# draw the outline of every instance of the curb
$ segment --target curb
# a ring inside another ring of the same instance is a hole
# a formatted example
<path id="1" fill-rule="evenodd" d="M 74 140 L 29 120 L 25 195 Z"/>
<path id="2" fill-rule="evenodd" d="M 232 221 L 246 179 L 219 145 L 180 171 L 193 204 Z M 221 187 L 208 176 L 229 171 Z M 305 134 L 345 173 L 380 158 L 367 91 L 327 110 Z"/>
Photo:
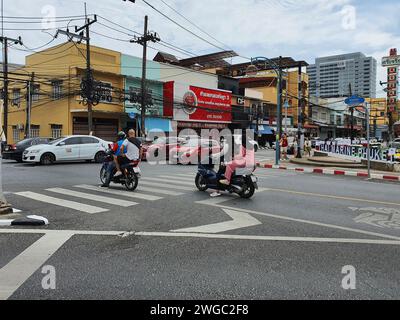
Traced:
<path id="1" fill-rule="evenodd" d="M 337 170 L 328 169 L 314 168 L 303 168 L 289 167 L 279 166 L 268 164 L 262 165 L 261 163 L 257 163 L 257 167 L 262 168 L 269 169 L 284 170 L 300 172 L 318 174 L 329 175 L 350 176 L 357 177 L 368 178 L 368 173 L 364 172 L 353 171 Z M 400 182 L 400 176 L 394 176 L 382 174 L 371 174 L 371 179 L 383 180 L 395 182 Z"/>
<path id="2" fill-rule="evenodd" d="M 0 218 L 0 226 L 41 226 L 48 225 L 49 223 L 48 219 L 45 218 L 40 216 L 33 215 L 29 216 L 15 219 L 5 220 L 1 220 Z"/>

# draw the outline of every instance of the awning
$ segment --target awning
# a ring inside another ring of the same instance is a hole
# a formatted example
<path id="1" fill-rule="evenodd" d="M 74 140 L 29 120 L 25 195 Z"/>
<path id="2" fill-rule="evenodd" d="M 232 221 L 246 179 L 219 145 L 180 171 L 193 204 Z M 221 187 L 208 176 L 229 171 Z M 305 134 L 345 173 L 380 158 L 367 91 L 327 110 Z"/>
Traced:
<path id="1" fill-rule="evenodd" d="M 147 132 L 171 132 L 173 131 L 172 127 L 171 120 L 167 119 L 146 117 L 145 120 L 145 128 Z M 139 116 L 138 120 L 139 128 L 141 123 L 141 122 Z"/>
<path id="2" fill-rule="evenodd" d="M 269 135 L 273 134 L 273 133 L 270 127 L 266 125 L 261 125 L 255 126 L 257 125 L 253 124 L 251 125 L 251 129 L 255 130 L 256 133 L 264 135 Z"/>

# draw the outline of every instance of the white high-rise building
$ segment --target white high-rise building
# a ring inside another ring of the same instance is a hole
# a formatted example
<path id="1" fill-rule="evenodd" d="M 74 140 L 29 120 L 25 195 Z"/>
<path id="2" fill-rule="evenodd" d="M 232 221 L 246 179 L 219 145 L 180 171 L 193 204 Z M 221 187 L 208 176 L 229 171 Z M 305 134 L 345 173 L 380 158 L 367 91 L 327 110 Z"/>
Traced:
<path id="1" fill-rule="evenodd" d="M 373 57 L 368 57 L 361 53 L 351 53 L 347 54 L 317 58 L 314 64 L 307 67 L 307 71 L 309 78 L 310 95 L 323 98 L 340 97 L 345 97 L 349 96 L 351 86 L 352 93 L 367 98 L 376 98 L 377 62 Z"/>

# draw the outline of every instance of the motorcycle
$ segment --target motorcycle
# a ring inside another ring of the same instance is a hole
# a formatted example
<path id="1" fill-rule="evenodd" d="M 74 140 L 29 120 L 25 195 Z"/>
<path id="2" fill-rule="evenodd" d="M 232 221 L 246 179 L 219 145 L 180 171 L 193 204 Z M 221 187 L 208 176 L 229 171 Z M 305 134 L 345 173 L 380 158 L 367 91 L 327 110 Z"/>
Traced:
<path id="1" fill-rule="evenodd" d="M 222 165 L 218 171 L 218 172 L 214 170 L 214 165 L 207 165 L 199 164 L 198 171 L 195 180 L 196 187 L 203 192 L 209 189 L 213 189 L 223 191 L 227 191 L 231 193 L 236 193 L 242 198 L 246 199 L 250 199 L 254 194 L 256 189 L 258 189 L 258 181 L 257 177 L 253 175 L 255 168 L 238 168 L 232 177 L 230 186 L 219 183 L 220 180 L 224 179 L 225 166 Z"/>
<path id="2" fill-rule="evenodd" d="M 113 178 L 111 179 L 111 183 L 124 185 L 128 191 L 135 191 L 138 186 L 139 179 L 141 176 L 141 171 L 139 167 L 140 161 L 133 161 L 127 166 L 122 166 L 121 169 L 125 168 L 127 173 L 126 177 L 123 175 L 115 176 L 117 169 L 114 167 Z M 113 165 L 114 157 L 113 158 L 114 153 L 111 149 L 106 152 L 106 155 L 102 167 L 100 171 L 100 179 L 103 184 L 106 182 L 108 168 Z"/>

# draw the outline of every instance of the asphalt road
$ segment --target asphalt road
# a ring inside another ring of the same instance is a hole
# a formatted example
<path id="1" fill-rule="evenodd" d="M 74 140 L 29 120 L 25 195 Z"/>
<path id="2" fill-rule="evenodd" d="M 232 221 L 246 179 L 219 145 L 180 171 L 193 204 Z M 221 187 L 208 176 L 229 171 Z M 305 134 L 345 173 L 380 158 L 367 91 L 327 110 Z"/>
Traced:
<path id="1" fill-rule="evenodd" d="M 50 220 L 49 226 L 32 228 L 1 227 L 0 232 L 0 299 L 247 299 L 398 299 L 400 295 L 399 251 L 400 247 L 400 185 L 395 183 L 363 180 L 359 178 L 326 176 L 262 169 L 256 170 L 261 190 L 249 201 L 228 194 L 216 199 L 195 189 L 194 182 L 196 167 L 142 164 L 142 177 L 137 192 L 130 193 L 118 186 L 112 187 L 110 194 L 99 188 L 99 165 L 86 163 L 60 164 L 48 167 L 19 164 L 4 161 L 2 165 L 3 190 L 9 202 L 24 216 L 31 214 L 44 216 Z M 341 272 L 344 266 L 353 266 L 355 271 L 355 289 L 345 290 L 341 283 L 345 275 Z M 43 281 L 49 265 L 55 273 L 55 289 L 43 289 Z M 268 154 L 261 153 L 256 156 L 262 158 Z"/>

